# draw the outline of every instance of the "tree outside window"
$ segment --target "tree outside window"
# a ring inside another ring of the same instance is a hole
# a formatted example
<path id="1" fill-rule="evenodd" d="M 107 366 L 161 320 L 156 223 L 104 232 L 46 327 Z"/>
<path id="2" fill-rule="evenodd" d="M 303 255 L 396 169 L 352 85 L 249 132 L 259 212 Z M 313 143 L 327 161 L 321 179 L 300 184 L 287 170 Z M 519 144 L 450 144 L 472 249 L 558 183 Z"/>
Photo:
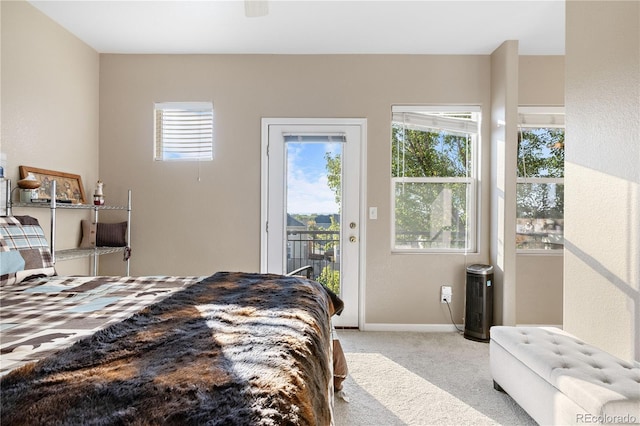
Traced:
<path id="1" fill-rule="evenodd" d="M 391 170 L 393 186 L 393 251 L 461 251 L 473 249 L 475 238 L 475 152 L 479 112 L 456 110 L 394 110 L 392 125 L 392 159 Z"/>
<path id="2" fill-rule="evenodd" d="M 564 243 L 563 235 L 564 229 L 564 162 L 565 158 L 564 141 L 563 115 L 545 114 L 543 109 L 537 117 L 530 113 L 520 115 L 528 118 L 533 124 L 521 123 L 518 135 L 518 151 L 516 207 L 516 249 L 530 251 L 542 250 L 562 250 Z"/>

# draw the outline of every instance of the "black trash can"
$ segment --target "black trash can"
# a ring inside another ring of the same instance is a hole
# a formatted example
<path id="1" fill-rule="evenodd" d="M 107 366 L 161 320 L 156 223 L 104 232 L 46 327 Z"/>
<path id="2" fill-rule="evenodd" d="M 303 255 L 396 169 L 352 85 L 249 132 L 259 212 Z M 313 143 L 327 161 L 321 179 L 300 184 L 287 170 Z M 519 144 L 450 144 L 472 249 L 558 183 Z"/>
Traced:
<path id="1" fill-rule="evenodd" d="M 493 269 L 492 265 L 474 264 L 467 267 L 466 274 L 466 289 L 465 320 L 464 337 L 471 340 L 482 341 L 488 341 L 490 337 L 489 332 L 493 319 Z"/>

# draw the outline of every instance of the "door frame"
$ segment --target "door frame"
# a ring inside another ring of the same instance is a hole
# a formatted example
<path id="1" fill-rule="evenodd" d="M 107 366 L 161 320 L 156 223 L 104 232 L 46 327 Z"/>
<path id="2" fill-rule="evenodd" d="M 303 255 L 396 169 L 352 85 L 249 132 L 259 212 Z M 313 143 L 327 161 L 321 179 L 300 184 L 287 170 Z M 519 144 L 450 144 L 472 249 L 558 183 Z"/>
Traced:
<path id="1" fill-rule="evenodd" d="M 367 216 L 366 181 L 367 171 L 366 167 L 367 127 L 367 118 L 262 118 L 261 123 L 261 206 L 260 229 L 260 271 L 263 273 L 267 271 L 267 234 L 269 177 L 269 162 L 268 158 L 269 140 L 269 126 L 274 125 L 307 125 L 312 126 L 317 125 L 340 126 L 359 126 L 361 138 L 360 143 L 360 170 L 359 183 L 360 187 L 359 206 L 359 259 L 357 267 L 359 280 L 357 284 L 358 294 L 358 328 L 362 329 L 365 323 L 365 302 L 366 264 L 366 226 Z"/>

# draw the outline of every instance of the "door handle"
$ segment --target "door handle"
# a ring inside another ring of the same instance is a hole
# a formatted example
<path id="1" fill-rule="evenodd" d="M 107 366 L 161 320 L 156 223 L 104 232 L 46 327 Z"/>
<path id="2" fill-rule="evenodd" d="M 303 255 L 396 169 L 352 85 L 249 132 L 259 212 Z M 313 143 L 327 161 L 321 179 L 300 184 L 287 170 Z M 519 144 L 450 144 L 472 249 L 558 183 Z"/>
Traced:
<path id="1" fill-rule="evenodd" d="M 357 241 L 357 238 L 354 236 L 350 236 L 349 239 L 349 241 L 353 243 Z"/>

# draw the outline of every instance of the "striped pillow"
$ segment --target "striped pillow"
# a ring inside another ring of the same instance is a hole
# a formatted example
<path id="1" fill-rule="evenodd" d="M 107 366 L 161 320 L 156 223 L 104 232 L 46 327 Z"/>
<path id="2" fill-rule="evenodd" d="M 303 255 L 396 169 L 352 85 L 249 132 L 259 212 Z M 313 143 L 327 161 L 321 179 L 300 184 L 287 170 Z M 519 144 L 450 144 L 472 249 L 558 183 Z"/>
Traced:
<path id="1" fill-rule="evenodd" d="M 127 222 L 111 223 L 96 223 L 85 220 L 81 220 L 82 238 L 79 248 L 111 247 L 125 247 L 127 244 L 126 238 Z"/>

